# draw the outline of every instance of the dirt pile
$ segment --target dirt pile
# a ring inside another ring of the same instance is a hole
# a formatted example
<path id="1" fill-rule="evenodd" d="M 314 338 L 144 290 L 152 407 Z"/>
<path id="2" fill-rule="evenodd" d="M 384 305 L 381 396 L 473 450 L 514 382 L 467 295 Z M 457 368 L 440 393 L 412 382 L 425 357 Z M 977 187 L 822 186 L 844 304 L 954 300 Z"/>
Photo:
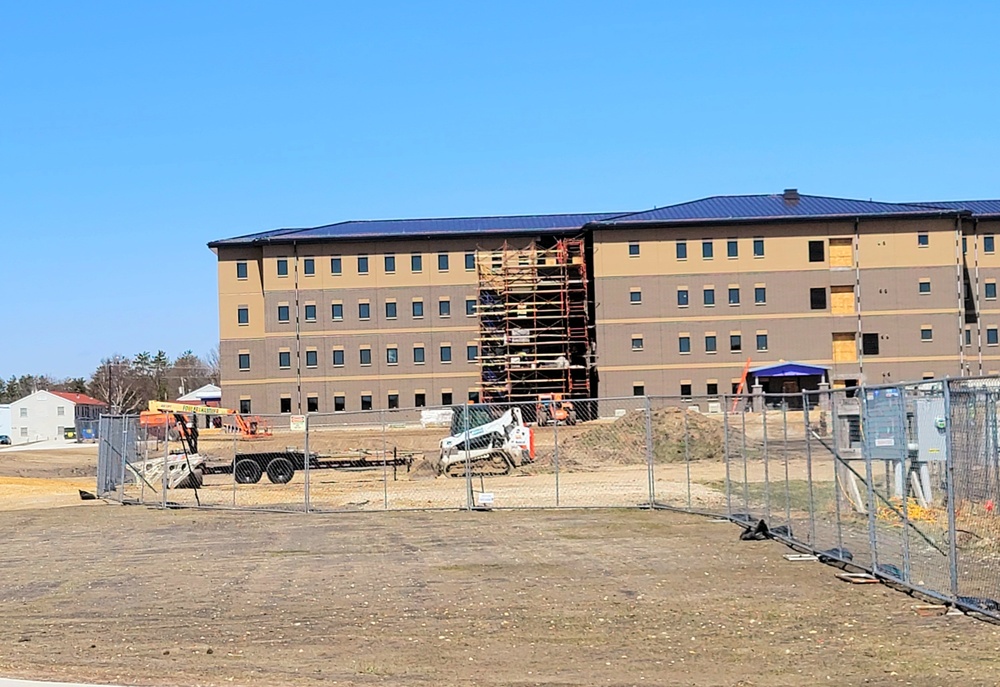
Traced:
<path id="1" fill-rule="evenodd" d="M 609 465 L 626 465 L 646 462 L 646 418 L 644 410 L 633 410 L 609 424 L 595 425 L 560 443 L 560 465 L 570 469 L 593 469 Z M 724 421 L 694 411 L 677 408 L 653 409 L 651 419 L 654 460 L 661 463 L 712 460 L 722 460 L 726 449 Z M 729 427 L 729 458 L 739 457 L 745 439 L 748 457 L 754 457 L 759 450 L 759 442 L 744 437 L 737 428 Z"/>

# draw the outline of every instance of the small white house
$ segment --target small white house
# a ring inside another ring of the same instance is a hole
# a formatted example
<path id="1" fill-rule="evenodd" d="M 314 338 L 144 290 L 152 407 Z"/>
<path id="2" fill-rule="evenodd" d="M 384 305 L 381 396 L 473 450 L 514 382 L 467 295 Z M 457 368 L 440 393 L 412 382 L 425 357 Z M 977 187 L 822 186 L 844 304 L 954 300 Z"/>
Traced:
<path id="1" fill-rule="evenodd" d="M 98 418 L 106 406 L 103 402 L 83 394 L 67 392 L 38 391 L 10 404 L 11 425 L 9 434 L 14 444 L 66 438 L 67 430 L 71 430 L 74 437 L 95 432 Z"/>

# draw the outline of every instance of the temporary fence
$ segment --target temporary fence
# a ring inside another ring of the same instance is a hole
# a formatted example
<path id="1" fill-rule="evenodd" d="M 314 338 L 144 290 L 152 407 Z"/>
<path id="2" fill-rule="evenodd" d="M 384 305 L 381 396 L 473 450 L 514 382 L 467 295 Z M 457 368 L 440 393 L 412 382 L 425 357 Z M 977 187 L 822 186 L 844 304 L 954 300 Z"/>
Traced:
<path id="1" fill-rule="evenodd" d="M 146 427 L 134 416 L 101 417 L 97 492 L 106 499 L 161 506 L 316 512 L 443 509 L 480 510 L 528 508 L 665 508 L 728 518 L 743 525 L 751 535 L 775 538 L 828 562 L 1000 620 L 1000 512 L 1000 379 L 963 378 L 910 384 L 772 394 L 701 397 L 631 397 L 534 404 L 499 404 L 268 416 L 198 432 L 169 421 Z"/>

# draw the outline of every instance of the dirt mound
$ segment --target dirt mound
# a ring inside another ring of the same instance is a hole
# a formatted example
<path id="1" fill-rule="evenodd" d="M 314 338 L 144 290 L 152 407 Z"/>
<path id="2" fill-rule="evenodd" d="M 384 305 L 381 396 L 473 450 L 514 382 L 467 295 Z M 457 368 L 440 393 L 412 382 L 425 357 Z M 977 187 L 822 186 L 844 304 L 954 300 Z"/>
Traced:
<path id="1" fill-rule="evenodd" d="M 560 444 L 560 464 L 570 469 L 594 469 L 609 465 L 626 465 L 646 462 L 646 418 L 644 410 L 633 410 L 609 424 L 596 425 Z M 661 463 L 723 459 L 726 447 L 724 425 L 721 419 L 712 418 L 695 411 L 676 408 L 653 409 L 651 419 L 654 460 Z M 744 439 L 737 428 L 729 427 L 729 457 L 740 457 Z M 748 457 L 753 457 L 759 449 L 758 441 L 746 438 Z"/>

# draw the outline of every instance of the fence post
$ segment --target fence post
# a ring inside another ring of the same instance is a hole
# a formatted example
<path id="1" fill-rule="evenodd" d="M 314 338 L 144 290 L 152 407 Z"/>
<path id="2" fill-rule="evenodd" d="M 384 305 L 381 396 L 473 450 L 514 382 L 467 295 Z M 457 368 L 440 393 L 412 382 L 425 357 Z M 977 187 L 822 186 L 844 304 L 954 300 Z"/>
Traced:
<path id="1" fill-rule="evenodd" d="M 957 599 L 959 591 L 957 552 L 956 501 L 955 497 L 953 435 L 950 387 L 949 380 L 944 379 L 944 403 L 946 458 L 945 479 L 946 483 L 949 550 L 948 552 L 949 564 L 950 592 L 953 598 Z"/>
<path id="2" fill-rule="evenodd" d="M 744 401 L 741 396 L 740 401 L 741 405 L 740 409 L 741 415 L 741 449 L 743 469 L 743 481 L 744 503 L 748 516 L 752 518 L 753 514 L 750 505 L 749 486 L 747 447 L 746 422 L 746 409 Z"/>
<path id="3" fill-rule="evenodd" d="M 463 440 L 465 448 L 465 469 L 467 502 L 466 507 L 467 511 L 472 511 L 474 506 L 470 447 L 470 407 L 467 405 L 463 407 L 464 419 L 464 435 Z"/>
<path id="4" fill-rule="evenodd" d="M 788 448 L 788 405 L 787 397 L 783 396 L 782 401 L 783 440 L 782 447 L 782 456 L 784 467 L 785 505 L 786 524 L 792 533 L 791 508 L 791 499 Z"/>
<path id="5" fill-rule="evenodd" d="M 123 416 L 122 429 L 122 441 L 120 467 L 118 478 L 119 484 L 119 502 L 124 503 L 124 482 L 128 452 L 128 448 L 131 442 L 128 441 L 129 428 L 128 419 Z M 99 426 L 98 431 L 101 431 Z"/>
<path id="6" fill-rule="evenodd" d="M 649 396 L 644 396 L 645 408 L 645 444 L 647 463 L 649 502 L 651 507 L 655 505 L 655 486 L 654 463 L 654 453 L 652 427 L 652 416 L 651 400 Z"/>
<path id="7" fill-rule="evenodd" d="M 723 429 L 724 433 L 723 442 L 725 473 L 726 506 L 727 510 L 727 514 L 730 518 L 733 512 L 732 507 L 732 496 L 731 479 L 729 422 L 728 417 L 729 413 L 728 396 L 724 394 L 722 398 L 723 424 Z"/>
<path id="8" fill-rule="evenodd" d="M 388 470 L 387 461 L 388 455 L 387 450 L 387 421 L 385 409 L 380 409 L 379 414 L 382 432 L 381 436 L 382 442 L 383 485 L 383 504 L 384 510 L 389 510 L 388 493 Z"/>
<path id="9" fill-rule="evenodd" d="M 692 500 L 690 443 L 689 424 L 688 412 L 687 408 L 683 408 L 684 426 L 684 442 L 685 456 L 686 478 L 687 500 L 687 507 L 690 511 L 693 506 Z"/>
<path id="10" fill-rule="evenodd" d="M 309 438 L 310 436 L 310 414 L 307 412 L 305 416 L 304 445 L 304 460 L 303 465 L 304 487 L 304 503 L 305 513 L 309 514 L 311 505 L 310 492 L 310 465 L 311 459 Z"/>
<path id="11" fill-rule="evenodd" d="M 867 393 L 864 387 L 861 387 L 862 399 L 862 426 L 865 439 L 863 443 L 863 456 L 865 464 L 865 477 L 867 484 L 867 502 L 866 507 L 868 519 L 869 540 L 872 572 L 876 571 L 878 567 L 877 541 L 875 496 L 873 480 L 872 451 L 872 433 L 871 428 L 866 426 L 869 415 Z"/>
<path id="12" fill-rule="evenodd" d="M 810 534 L 810 543 L 814 548 L 817 544 L 816 537 L 816 519 L 815 506 L 814 483 L 812 471 L 811 431 L 809 397 L 807 391 L 803 391 L 803 416 L 806 447 L 806 475 L 808 495 L 808 507 Z M 834 469 L 836 472 L 836 463 L 834 460 Z"/>
<path id="13" fill-rule="evenodd" d="M 832 389 L 829 393 L 830 407 L 830 420 L 827 424 L 831 430 L 831 442 L 833 449 L 834 486 L 834 502 L 836 526 L 837 546 L 842 552 L 844 548 L 842 522 L 841 499 L 841 484 L 840 480 L 841 470 L 840 458 L 839 421 L 837 395 Z M 850 443 L 850 430 L 848 430 L 848 448 Z"/>
<path id="14" fill-rule="evenodd" d="M 555 422 L 553 425 L 554 437 L 554 452 L 553 461 L 555 484 L 555 503 L 556 507 L 560 507 L 560 485 L 559 462 L 559 446 L 558 427 L 559 423 Z"/>
<path id="15" fill-rule="evenodd" d="M 769 466 L 769 453 L 767 423 L 767 396 L 762 394 L 761 412 L 762 426 L 764 489 L 764 520 L 769 523 L 771 522 L 771 508 L 770 489 Z"/>
<path id="16" fill-rule="evenodd" d="M 169 419 L 164 424 L 164 444 L 163 467 L 161 481 L 161 505 L 164 510 L 167 506 L 168 472 L 169 450 Z"/>

